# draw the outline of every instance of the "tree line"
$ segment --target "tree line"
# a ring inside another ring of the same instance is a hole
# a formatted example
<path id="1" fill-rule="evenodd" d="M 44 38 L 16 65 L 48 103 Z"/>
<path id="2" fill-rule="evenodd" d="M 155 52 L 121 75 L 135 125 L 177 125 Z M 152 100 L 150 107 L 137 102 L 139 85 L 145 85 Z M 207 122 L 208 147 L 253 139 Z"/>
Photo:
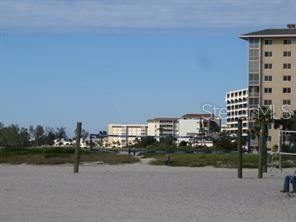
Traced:
<path id="1" fill-rule="evenodd" d="M 28 128 L 20 127 L 16 124 L 12 124 L 7 126 L 0 122 L 0 147 L 15 148 L 19 148 L 35 146 L 53 145 L 55 139 L 67 138 L 66 130 L 65 127 L 51 128 L 53 127 L 46 127 L 39 125 L 35 126 L 31 126 Z"/>

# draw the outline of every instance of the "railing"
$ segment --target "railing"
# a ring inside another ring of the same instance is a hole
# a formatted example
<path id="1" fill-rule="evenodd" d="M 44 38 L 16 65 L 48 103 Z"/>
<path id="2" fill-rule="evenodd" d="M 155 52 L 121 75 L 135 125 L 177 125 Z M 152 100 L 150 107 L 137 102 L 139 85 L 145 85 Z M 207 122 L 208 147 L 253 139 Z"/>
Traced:
<path id="1" fill-rule="evenodd" d="M 249 85 L 257 85 L 255 86 L 259 85 L 259 80 L 249 80 Z"/>
<path id="2" fill-rule="evenodd" d="M 259 92 L 249 92 L 249 97 L 259 97 Z"/>
<path id="3" fill-rule="evenodd" d="M 249 110 L 251 108 L 258 108 L 259 104 L 249 104 L 249 108 L 248 106 Z"/>

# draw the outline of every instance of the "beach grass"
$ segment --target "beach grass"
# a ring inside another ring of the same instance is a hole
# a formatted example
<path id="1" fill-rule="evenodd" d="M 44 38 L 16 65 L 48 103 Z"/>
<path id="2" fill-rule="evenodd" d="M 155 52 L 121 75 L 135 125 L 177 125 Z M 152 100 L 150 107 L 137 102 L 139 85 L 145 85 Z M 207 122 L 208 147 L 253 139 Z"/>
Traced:
<path id="1" fill-rule="evenodd" d="M 169 165 L 176 167 L 180 166 L 193 167 L 200 167 L 211 166 L 219 168 L 237 168 L 238 160 L 238 155 L 234 153 L 227 154 L 170 154 L 170 161 Z M 244 154 L 243 157 L 243 168 L 258 168 L 258 155 L 254 154 Z M 167 155 L 161 154 L 145 154 L 144 157 L 154 158 L 156 160 L 151 161 L 150 164 L 155 165 L 166 165 Z M 296 167 L 296 156 L 284 156 L 283 159 L 283 167 Z M 277 163 L 277 159 L 275 159 L 274 163 Z"/>
<path id="2" fill-rule="evenodd" d="M 56 164 L 65 164 L 69 163 L 72 164 L 74 159 L 74 148 L 47 148 L 41 147 L 43 148 L 37 148 L 15 149 L 0 149 L 0 163 L 15 164 L 34 164 L 38 165 L 45 164 L 51 165 Z M 134 163 L 139 161 L 139 159 L 131 156 L 125 155 L 118 155 L 114 153 L 106 152 L 93 152 L 82 150 L 81 153 L 81 159 L 80 157 L 81 162 L 102 162 L 106 164 L 119 164 Z"/>

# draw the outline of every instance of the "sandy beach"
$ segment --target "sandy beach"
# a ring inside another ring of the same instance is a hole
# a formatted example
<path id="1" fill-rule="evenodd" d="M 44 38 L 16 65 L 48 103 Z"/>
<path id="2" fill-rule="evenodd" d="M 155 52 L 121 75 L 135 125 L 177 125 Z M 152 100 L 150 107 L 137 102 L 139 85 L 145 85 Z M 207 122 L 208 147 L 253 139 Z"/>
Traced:
<path id="1" fill-rule="evenodd" d="M 193 168 L 157 166 L 151 166 L 141 163 L 121 166 L 95 165 L 81 165 L 79 174 L 73 174 L 73 167 L 69 165 L 56 166 L 0 165 L 0 222 L 7 222 L 104 222 L 149 222 L 153 221 L 160 222 L 193 222 L 200 221 L 211 222 L 215 221 L 224 222 L 234 221 L 291 222 L 296 221 L 295 205 L 296 201 L 296 195 L 291 195 L 280 193 L 284 175 L 292 173 L 295 169 L 286 169 L 281 175 L 277 169 L 268 174 L 261 180 L 257 179 L 257 170 L 244 170 L 244 179 L 236 179 L 237 173 L 236 169 Z"/>

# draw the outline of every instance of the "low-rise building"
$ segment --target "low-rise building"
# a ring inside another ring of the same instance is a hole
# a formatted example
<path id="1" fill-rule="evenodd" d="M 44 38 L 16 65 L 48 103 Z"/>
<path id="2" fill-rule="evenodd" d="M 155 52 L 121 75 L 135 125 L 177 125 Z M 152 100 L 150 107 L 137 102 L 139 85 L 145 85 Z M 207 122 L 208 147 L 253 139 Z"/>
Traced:
<path id="1" fill-rule="evenodd" d="M 115 148 L 125 147 L 129 145 L 133 145 L 134 144 L 143 137 L 147 136 L 147 127 L 149 127 L 145 124 L 108 124 L 108 146 L 111 147 L 117 147 Z"/>
<path id="2" fill-rule="evenodd" d="M 70 147 L 75 146 L 76 142 L 75 138 L 71 140 L 72 139 L 59 138 L 57 139 L 55 139 L 54 142 L 53 146 L 56 147 Z M 87 148 L 88 146 L 87 142 L 85 138 L 81 138 L 80 141 L 80 147 L 83 148 Z"/>
<path id="3" fill-rule="evenodd" d="M 177 138 L 177 143 L 180 143 L 181 141 L 190 142 L 190 139 L 203 135 L 208 135 L 214 132 L 220 132 L 220 120 L 216 117 L 210 114 L 186 114 L 179 118 L 166 118 L 168 117 L 149 119 L 148 122 L 148 131 L 147 135 L 155 137 L 158 141 L 160 137 L 172 136 Z"/>
<path id="4" fill-rule="evenodd" d="M 185 114 L 187 115 L 183 115 L 179 120 L 179 132 L 178 137 L 179 135 L 179 140 L 188 141 L 189 138 L 185 138 L 189 136 L 191 136 L 189 137 L 196 136 L 197 136 L 207 131 L 208 131 L 208 122 L 211 117 L 211 115 L 209 114 Z"/>
<path id="5" fill-rule="evenodd" d="M 157 117 L 159 118 L 155 118 L 147 120 L 148 126 L 148 130 L 147 135 L 150 136 L 156 137 L 156 138 L 158 141 L 160 137 L 172 136 L 174 137 L 178 136 L 178 122 L 179 118 L 169 118 L 167 117 L 163 118 Z"/>

